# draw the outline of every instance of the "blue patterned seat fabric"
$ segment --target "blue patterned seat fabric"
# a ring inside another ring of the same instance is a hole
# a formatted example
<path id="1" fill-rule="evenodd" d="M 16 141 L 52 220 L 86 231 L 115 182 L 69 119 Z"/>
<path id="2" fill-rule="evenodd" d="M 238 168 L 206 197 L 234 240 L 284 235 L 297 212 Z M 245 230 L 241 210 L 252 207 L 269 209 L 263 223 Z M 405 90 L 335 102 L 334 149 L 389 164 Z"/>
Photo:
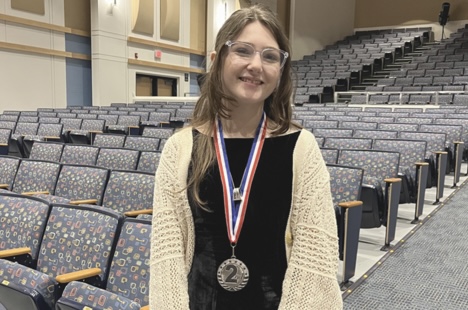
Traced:
<path id="1" fill-rule="evenodd" d="M 103 203 L 102 205 L 122 213 L 129 211 L 152 209 L 153 204 L 154 182 L 154 174 L 134 171 L 111 171 L 108 183 L 104 195 Z"/>
<path id="2" fill-rule="evenodd" d="M 18 168 L 21 160 L 20 159 L 16 157 L 4 156 L 0 156 L 0 184 L 6 184 L 9 186 L 5 189 L 12 190 L 15 177 Z"/>
<path id="3" fill-rule="evenodd" d="M 94 146 L 105 147 L 123 147 L 125 141 L 126 135 L 116 134 L 96 134 L 93 143 Z"/>
<path id="4" fill-rule="evenodd" d="M 64 146 L 64 143 L 44 142 L 37 141 L 32 145 L 31 152 L 29 158 L 37 160 L 44 160 L 56 162 L 60 162 L 60 160 Z"/>
<path id="5" fill-rule="evenodd" d="M 135 150 L 119 148 L 105 148 L 101 147 L 98 156 L 96 164 L 97 166 L 104 167 L 109 169 L 130 170 L 136 170 L 137 165 L 139 156 L 139 151 Z"/>
<path id="6" fill-rule="evenodd" d="M 13 191 L 17 193 L 30 192 L 46 191 L 53 195 L 58 175 L 60 171 L 60 164 L 58 163 L 44 161 L 30 160 L 22 160 L 17 171 L 13 187 Z"/>
<path id="7" fill-rule="evenodd" d="M 156 172 L 159 162 L 161 156 L 161 152 L 143 151 L 142 151 L 138 162 L 137 169 L 139 171 L 154 173 Z"/>
<path id="8" fill-rule="evenodd" d="M 368 138 L 345 138 L 331 137 L 329 138 L 325 138 L 325 140 L 323 146 L 327 148 L 346 149 L 371 149 L 372 145 L 372 139 Z"/>
<path id="9" fill-rule="evenodd" d="M 62 156 L 60 160 L 62 164 L 69 164 L 90 165 L 95 165 L 99 151 L 98 147 L 83 145 L 74 145 L 66 144 L 63 150 Z"/>
<path id="10" fill-rule="evenodd" d="M 28 247 L 31 249 L 31 257 L 32 261 L 28 263 L 33 264 L 37 259 L 40 244 L 44 231 L 50 207 L 49 202 L 35 198 L 13 194 L 2 193 L 0 196 L 0 250 Z"/>
<path id="11" fill-rule="evenodd" d="M 113 257 L 106 288 L 106 290 L 96 288 L 84 283 L 76 282 L 71 282 L 65 289 L 62 296 L 58 302 L 59 309 L 61 304 L 70 305 L 74 308 L 83 310 L 85 306 L 92 308 L 99 307 L 99 309 L 119 309 L 123 310 L 132 309 L 136 309 L 149 304 L 149 274 L 151 223 L 147 221 L 135 219 L 127 219 L 122 227 L 118 243 Z"/>
<path id="12" fill-rule="evenodd" d="M 139 150 L 140 151 L 157 151 L 160 143 L 160 139 L 151 137 L 133 136 L 127 136 L 124 147 L 126 148 Z"/>
<path id="13" fill-rule="evenodd" d="M 54 310 L 57 290 L 55 277 L 67 273 L 90 268 L 99 268 L 103 271 L 91 284 L 102 288 L 108 276 L 113 247 L 122 218 L 119 214 L 102 208 L 78 206 L 57 205 L 53 207 L 47 223 L 43 240 L 41 244 L 36 270 L 6 261 L 0 259 L 0 284 L 6 287 L 10 286 L 14 289 L 21 288 L 22 293 L 30 295 L 26 298 L 32 299 L 43 298 L 47 304 L 38 309 Z M 8 290 L 2 288 L 0 295 L 2 302 L 8 298 Z"/>
<path id="14" fill-rule="evenodd" d="M 144 136 L 158 138 L 168 138 L 174 133 L 174 129 L 172 128 L 163 128 L 157 127 L 147 126 L 143 128 L 142 136 Z"/>
<path id="15" fill-rule="evenodd" d="M 336 164 L 338 159 L 339 151 L 338 149 L 330 148 L 320 148 L 321 153 L 325 163 L 330 164 Z"/>

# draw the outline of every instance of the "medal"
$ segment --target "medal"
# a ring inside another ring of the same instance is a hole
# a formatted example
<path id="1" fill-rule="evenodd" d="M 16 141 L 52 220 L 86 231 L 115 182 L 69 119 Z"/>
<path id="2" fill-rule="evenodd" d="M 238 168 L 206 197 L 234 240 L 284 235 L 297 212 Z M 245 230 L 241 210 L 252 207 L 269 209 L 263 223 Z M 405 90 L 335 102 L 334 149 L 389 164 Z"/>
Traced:
<path id="1" fill-rule="evenodd" d="M 221 263 L 217 272 L 217 278 L 220 285 L 225 289 L 233 292 L 238 291 L 245 287 L 249 279 L 249 271 L 246 265 L 235 256 L 235 248 L 242 228 L 248 201 L 250 190 L 258 163 L 266 135 L 267 124 L 265 112 L 262 117 L 258 126 L 241 183 L 240 187 L 235 187 L 230 171 L 223 134 L 221 120 L 217 119 L 214 130 L 215 147 L 223 190 L 225 214 L 228 236 L 232 249 L 232 256 Z"/>

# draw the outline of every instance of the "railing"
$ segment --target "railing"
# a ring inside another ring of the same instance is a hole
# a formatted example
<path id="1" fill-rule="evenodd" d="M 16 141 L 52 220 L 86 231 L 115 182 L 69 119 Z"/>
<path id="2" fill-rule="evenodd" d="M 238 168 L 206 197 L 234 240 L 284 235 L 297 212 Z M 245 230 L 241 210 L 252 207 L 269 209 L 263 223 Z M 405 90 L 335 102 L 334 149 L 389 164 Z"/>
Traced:
<path id="1" fill-rule="evenodd" d="M 369 97 L 372 95 L 386 95 L 399 94 L 399 103 L 394 104 L 401 104 L 406 103 L 402 101 L 403 95 L 420 94 L 420 95 L 429 94 L 435 96 L 435 97 L 430 98 L 434 101 L 427 104 L 431 104 L 438 105 L 439 103 L 439 95 L 448 94 L 468 94 L 468 91 L 398 91 L 348 91 L 344 92 L 334 92 L 334 102 L 337 103 L 340 96 L 345 95 L 366 95 L 365 102 L 358 102 L 363 103 L 369 104 Z"/>

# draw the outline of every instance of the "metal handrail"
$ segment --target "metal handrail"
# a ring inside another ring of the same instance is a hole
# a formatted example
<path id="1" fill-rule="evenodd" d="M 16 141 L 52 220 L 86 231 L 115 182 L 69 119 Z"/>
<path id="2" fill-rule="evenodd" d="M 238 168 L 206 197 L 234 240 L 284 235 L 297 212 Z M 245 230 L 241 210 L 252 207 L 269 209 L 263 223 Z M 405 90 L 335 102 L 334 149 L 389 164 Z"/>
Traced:
<path id="1" fill-rule="evenodd" d="M 468 91 L 347 91 L 345 92 L 334 92 L 334 103 L 337 103 L 339 95 L 345 95 L 343 94 L 352 95 L 358 94 L 362 95 L 366 95 L 366 99 L 365 103 L 368 104 L 369 102 L 369 96 L 379 94 L 385 95 L 398 94 L 401 96 L 399 97 L 400 101 L 399 104 L 403 104 L 402 100 L 404 93 L 409 95 L 414 94 L 428 94 L 435 95 L 435 100 L 434 104 L 438 106 L 439 99 L 439 95 L 444 94 L 468 94 Z"/>

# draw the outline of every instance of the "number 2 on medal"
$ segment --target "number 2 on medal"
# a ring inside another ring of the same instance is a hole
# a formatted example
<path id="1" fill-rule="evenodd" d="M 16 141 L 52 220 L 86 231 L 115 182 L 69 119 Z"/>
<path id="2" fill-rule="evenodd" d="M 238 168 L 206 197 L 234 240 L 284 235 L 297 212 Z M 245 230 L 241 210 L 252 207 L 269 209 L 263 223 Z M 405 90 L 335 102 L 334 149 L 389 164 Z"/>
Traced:
<path id="1" fill-rule="evenodd" d="M 231 273 L 227 276 L 225 281 L 229 283 L 237 283 L 236 275 L 238 271 L 238 269 L 237 267 L 233 265 L 230 265 L 226 267 L 226 271 L 230 272 Z"/>

